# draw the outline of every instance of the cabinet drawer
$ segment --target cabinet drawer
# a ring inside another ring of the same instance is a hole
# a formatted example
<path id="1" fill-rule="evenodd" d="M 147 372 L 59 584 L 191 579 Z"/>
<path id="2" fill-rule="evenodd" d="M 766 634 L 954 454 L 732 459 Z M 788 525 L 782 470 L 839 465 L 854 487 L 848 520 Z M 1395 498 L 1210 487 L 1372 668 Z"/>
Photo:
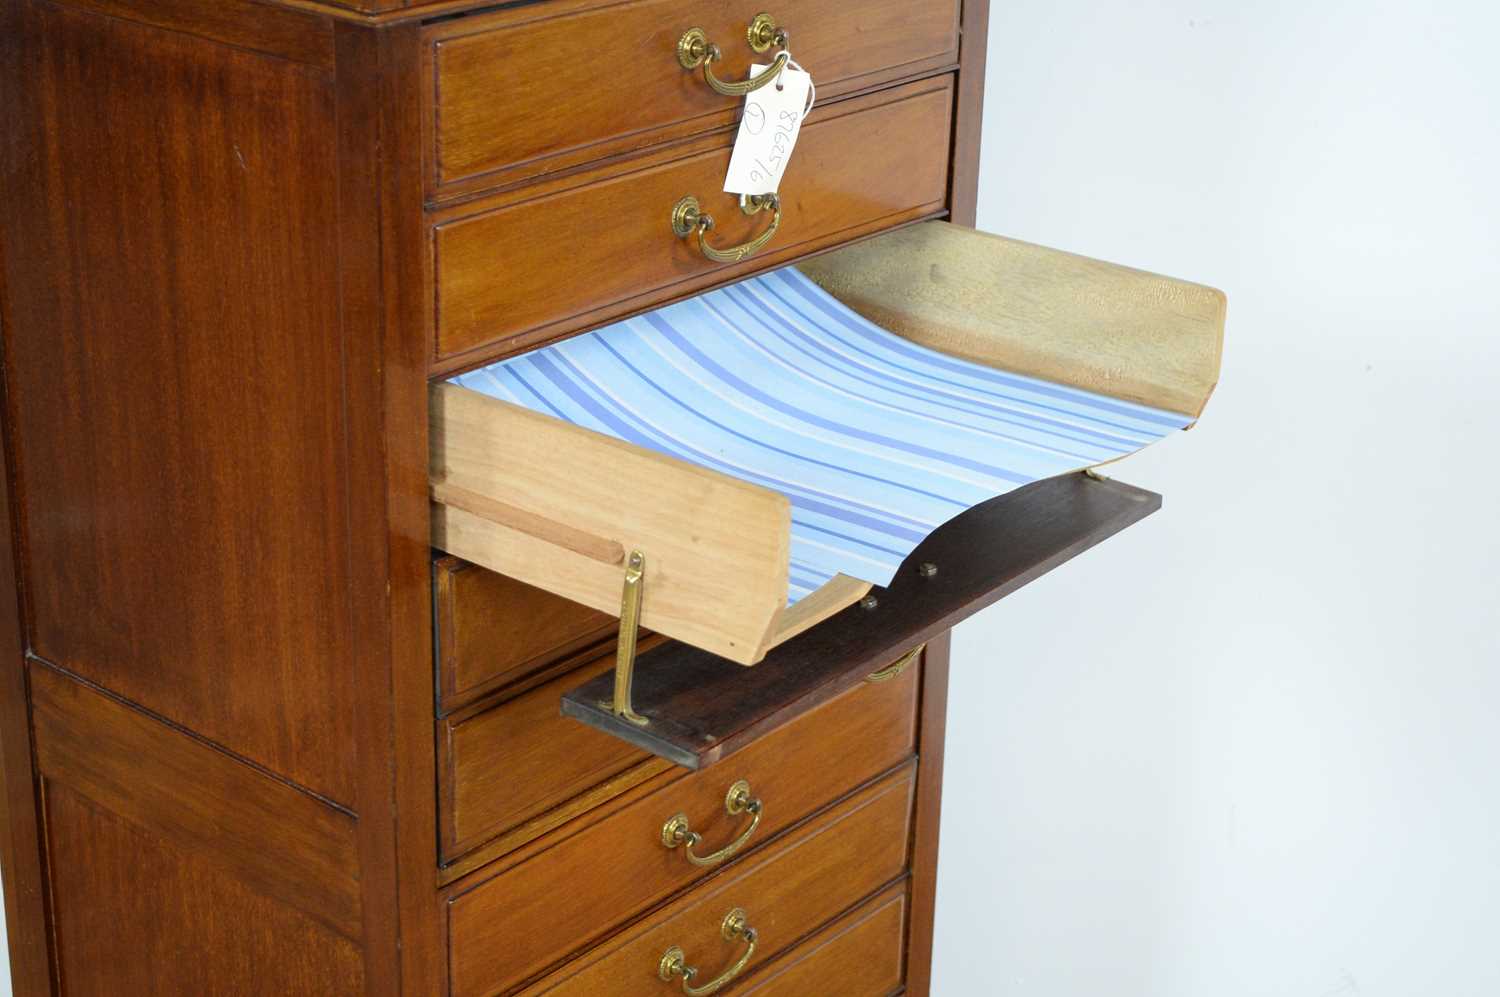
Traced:
<path id="1" fill-rule="evenodd" d="M 904 883 L 876 897 L 818 933 L 748 981 L 739 993 L 747 997 L 780 997 L 786 995 L 836 994 L 840 997 L 886 997 L 899 989 L 904 980 L 904 960 L 907 887 Z"/>
<path id="2" fill-rule="evenodd" d="M 863 791 L 728 874 L 689 893 L 643 924 L 623 931 L 528 990 L 526 995 L 625 997 L 677 991 L 683 975 L 672 968 L 679 964 L 695 969 L 691 985 L 704 988 L 712 981 L 725 980 L 725 992 L 741 991 L 734 981 L 755 971 L 838 914 L 903 874 L 906 864 L 910 811 L 916 771 L 914 764 Z M 825 987 L 790 992 L 856 995 L 824 978 Z M 743 931 L 754 930 L 753 948 Z M 892 947 L 899 957 L 899 936 Z"/>
<path id="3" fill-rule="evenodd" d="M 779 832 L 862 783 L 912 757 L 915 740 L 918 669 L 912 669 L 889 682 L 860 685 L 752 745 L 718 768 L 679 777 L 618 808 L 599 808 L 558 831 L 559 842 L 474 886 L 466 885 L 450 897 L 449 916 L 454 995 L 488 994 L 517 984 L 631 919 L 655 902 L 705 876 L 710 868 L 689 863 L 683 848 L 663 845 L 664 825 L 681 813 L 701 838 L 700 855 L 740 839 L 753 819 L 749 813 L 728 814 L 725 800 L 733 784 L 744 779 L 763 806 L 758 827 L 729 862 L 736 866 Z"/>
<path id="4" fill-rule="evenodd" d="M 673 208 L 683 196 L 693 195 L 716 221 L 712 239 L 725 246 L 747 242 L 768 226 L 767 212 L 747 217 L 722 189 L 732 136 L 726 135 L 672 161 L 621 165 L 578 178 L 577 186 L 521 191 L 506 203 L 436 223 L 432 234 L 436 289 L 436 357 L 439 369 L 467 362 L 471 351 L 513 352 L 538 341 L 812 251 L 859 234 L 940 212 L 946 201 L 952 104 L 951 76 L 814 108 L 781 183 L 782 221 L 769 246 L 742 263 L 722 264 L 706 260 L 694 241 L 673 234 Z"/>
<path id="5" fill-rule="evenodd" d="M 562 716 L 557 708 L 561 695 L 578 684 L 613 669 L 613 657 L 567 671 L 483 711 L 441 721 L 443 737 L 439 741 L 440 799 L 440 846 L 444 863 L 452 863 L 472 849 L 586 793 L 650 757 L 641 750 Z"/>
<path id="6" fill-rule="evenodd" d="M 614 617 L 454 557 L 446 556 L 433 560 L 436 656 L 441 710 L 445 713 L 507 682 L 584 651 L 609 639 L 616 628 Z"/>
<path id="7" fill-rule="evenodd" d="M 695 463 L 673 454 L 695 452 L 659 428 L 626 425 L 624 436 L 610 436 L 450 381 L 433 385 L 430 409 L 435 547 L 604 612 L 619 613 L 624 553 L 637 548 L 647 557 L 643 626 L 742 664 L 754 664 L 774 646 L 859 599 L 866 591 L 841 574 L 788 607 L 790 501 L 755 470 L 740 477 L 719 469 L 710 453 Z M 964 374 L 1003 380 L 1005 413 L 1018 412 L 1044 426 L 1036 446 L 1015 445 L 1030 475 L 1055 474 L 1094 462 L 1052 415 L 1057 398 L 1123 420 L 1130 402 L 1154 406 L 1130 432 L 1140 441 L 1191 421 L 1216 383 L 1224 301 L 1213 290 L 933 222 L 893 232 L 802 264 L 803 271 L 837 300 L 883 325 L 881 348 L 917 354 L 910 344 L 933 348 L 928 357 L 947 376 L 956 356 L 971 361 Z M 865 440 L 815 412 L 803 423 L 792 407 L 748 426 L 801 432 L 808 464 L 828 469 Z M 766 372 L 740 395 L 716 382 L 709 389 L 729 396 L 723 407 L 757 405 L 782 387 L 807 394 L 808 386 L 783 373 L 794 365 L 761 360 Z M 547 406 L 619 407 L 608 384 L 597 387 L 603 401 L 587 395 L 586 372 L 567 381 L 567 398 Z M 641 350 L 663 349 L 665 319 L 642 324 Z M 894 460 L 877 468 L 891 480 L 916 474 L 914 466 Z M 655 389 L 664 393 L 699 391 L 696 373 Z M 1017 385 L 1028 374 L 1039 404 L 1022 410 Z M 998 490 L 1026 477 L 1003 469 L 983 483 Z M 890 421 L 895 430 L 932 425 L 919 413 Z M 754 363 L 755 352 L 748 347 L 709 364 Z M 959 429 L 972 412 L 956 408 L 944 418 Z M 618 390 L 650 392 L 654 383 L 636 378 Z M 1011 423 L 983 438 L 998 446 Z M 908 412 L 880 402 L 860 410 Z M 810 295 L 806 277 L 785 286 Z M 933 452 L 913 443 L 900 456 Z M 1108 330 L 1108 351 L 1100 353 L 1101 330 Z M 606 368 L 631 378 L 626 363 Z M 713 418 L 691 423 L 701 435 Z M 662 425 L 679 410 L 664 406 Z M 660 367 L 676 372 L 675 356 Z"/>
<path id="8" fill-rule="evenodd" d="M 1080 405 L 1084 419 L 1118 428 L 1116 456 L 1193 422 L 1217 382 L 1225 299 L 1215 290 L 931 221 L 886 233 L 692 303 L 431 387 L 430 423 L 433 545 L 603 612 L 620 614 L 626 565 L 641 562 L 640 625 L 674 640 L 637 658 L 633 710 L 646 724 L 613 712 L 607 678 L 566 695 L 563 711 L 687 767 L 708 766 L 1159 507 L 1158 496 L 1074 471 L 1099 461 L 1099 451 L 1056 417 L 1059 405 Z M 932 419 L 905 400 L 951 396 L 950 374 L 1000 388 L 998 429 L 982 432 L 963 406 Z M 867 346 L 897 359 L 877 368 L 869 351 L 859 361 L 871 376 L 829 388 L 801 379 L 797 357 L 844 356 Z M 962 503 L 941 491 L 957 477 L 923 478 L 912 454 L 946 463 L 949 445 L 970 447 L 962 473 L 987 473 Z M 874 520 L 881 538 L 820 576 L 806 569 L 846 533 Z M 903 502 L 906 495 L 939 496 L 956 515 L 940 526 Z M 784 465 L 755 464 L 761 451 L 790 456 L 824 476 L 811 484 Z M 890 442 L 890 461 L 872 469 L 838 461 Z M 790 327 L 809 348 L 788 358 L 765 345 Z M 864 515 L 891 509 L 923 529 L 891 528 Z M 902 386 L 899 404 L 860 394 L 892 383 Z M 892 556 L 868 573 L 882 588 L 850 576 L 876 563 L 876 550 Z M 848 494 L 853 514 L 816 519 Z M 876 500 L 855 494 L 872 480 L 889 488 Z M 796 325 L 793 297 L 818 316 Z M 791 587 L 794 549 L 802 551 L 795 599 Z M 924 364 L 939 372 L 929 385 L 914 380 Z M 723 659 L 757 668 L 736 676 Z"/>
<path id="9" fill-rule="evenodd" d="M 701 70 L 686 70 L 677 57 L 678 41 L 687 30 L 698 27 L 723 53 L 712 69 L 723 80 L 744 79 L 751 63 L 770 64 L 777 50 L 756 54 L 746 32 L 759 7 L 704 0 L 636 0 L 608 5 L 595 2 L 559 14 L 554 5 L 533 6 L 437 24 L 427 29 L 429 98 L 425 126 L 430 143 L 429 186 L 434 192 L 508 183 L 736 122 L 743 98 L 719 95 L 706 84 Z M 953 0 L 882 0 L 854 5 L 828 0 L 788 0 L 772 9 L 777 23 L 788 31 L 794 56 L 812 73 L 823 100 L 897 78 L 956 63 L 958 4 Z"/>

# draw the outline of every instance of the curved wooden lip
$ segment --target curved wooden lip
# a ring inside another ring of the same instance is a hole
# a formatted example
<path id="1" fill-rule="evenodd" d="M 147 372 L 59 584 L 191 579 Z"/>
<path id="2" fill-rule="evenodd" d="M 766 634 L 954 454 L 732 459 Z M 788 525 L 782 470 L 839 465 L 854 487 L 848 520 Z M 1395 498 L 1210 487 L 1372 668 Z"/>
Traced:
<path id="1" fill-rule="evenodd" d="M 1192 417 L 1199 418 L 1218 381 L 1227 302 L 1224 293 L 1213 288 L 940 222 L 922 222 L 801 262 L 799 270 L 869 320 L 913 342 L 989 366 Z"/>

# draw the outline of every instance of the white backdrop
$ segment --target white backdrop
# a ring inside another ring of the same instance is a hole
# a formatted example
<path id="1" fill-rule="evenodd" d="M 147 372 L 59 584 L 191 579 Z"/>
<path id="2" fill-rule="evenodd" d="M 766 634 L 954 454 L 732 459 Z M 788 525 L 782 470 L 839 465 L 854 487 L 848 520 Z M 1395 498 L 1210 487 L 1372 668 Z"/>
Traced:
<path id="1" fill-rule="evenodd" d="M 1111 471 L 1166 495 L 1164 511 L 961 627 L 955 642 L 935 977 L 937 997 L 1347 997 L 1491 997 L 1500 992 L 1500 739 L 1494 717 L 1500 698 L 1500 477 L 1494 465 L 1500 431 L 1500 209 L 1497 205 L 1500 7 L 1491 2 L 996 0 L 991 23 L 980 224 L 990 230 L 1217 285 L 1230 294 L 1230 324 L 1222 385 L 1199 427 Z"/>
<path id="2" fill-rule="evenodd" d="M 935 994 L 1058 997 L 1492 997 L 1500 993 L 1500 524 L 1500 305 L 1500 69 L 1500 6 L 1492 2 L 996 0 L 991 17 L 979 226 L 985 229 L 1214 285 L 1228 292 L 1229 318 L 1222 382 L 1199 427 L 1109 471 L 1165 495 L 1162 512 L 962 626 L 955 636 L 938 909 Z"/>

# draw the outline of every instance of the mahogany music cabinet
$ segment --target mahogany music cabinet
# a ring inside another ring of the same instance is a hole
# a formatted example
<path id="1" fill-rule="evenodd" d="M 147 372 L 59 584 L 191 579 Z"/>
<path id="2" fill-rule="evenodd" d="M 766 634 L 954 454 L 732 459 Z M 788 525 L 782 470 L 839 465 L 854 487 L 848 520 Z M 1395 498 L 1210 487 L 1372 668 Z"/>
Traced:
<path id="1" fill-rule="evenodd" d="M 455 555 L 454 508 L 484 516 L 505 497 L 457 489 L 434 470 L 459 418 L 435 386 L 455 374 L 783 265 L 895 269 L 927 284 L 927 307 L 949 307 L 1010 279 L 1004 305 L 1074 345 L 1036 368 L 1194 413 L 1214 384 L 1224 299 L 1210 290 L 973 233 L 987 4 L 979 0 L 537 0 L 0 0 L 0 283 L 5 481 L 0 506 L 0 696 L 5 907 L 15 994 L 37 995 L 670 994 L 925 995 L 931 961 L 949 629 L 962 618 L 1158 508 L 1157 496 L 1089 473 L 1042 481 L 965 513 L 929 538 L 888 588 L 839 592 L 776 625 L 761 645 L 714 643 L 743 619 L 735 588 L 686 595 L 662 627 L 673 556 L 646 549 L 645 608 L 629 700 L 644 726 L 612 710 L 619 608 L 569 598 Z M 789 49 L 818 87 L 778 200 L 740 206 L 720 189 L 750 67 Z M 553 506 L 525 513 L 531 541 L 565 552 L 531 559 L 544 583 L 590 552 L 585 513 Z M 651 487 L 608 451 L 582 461 L 510 426 L 494 440 L 635 498 Z M 670 489 L 652 497 L 685 544 L 707 497 Z M 1159 376 L 1132 352 L 1083 346 L 1103 321 L 1112 344 L 1186 351 Z"/>

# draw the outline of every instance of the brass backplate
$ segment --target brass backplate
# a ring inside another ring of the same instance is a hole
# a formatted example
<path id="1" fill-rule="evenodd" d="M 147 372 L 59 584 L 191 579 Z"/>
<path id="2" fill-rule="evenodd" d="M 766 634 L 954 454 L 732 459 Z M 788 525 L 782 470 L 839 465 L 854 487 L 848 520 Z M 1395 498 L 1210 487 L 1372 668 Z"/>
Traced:
<path id="1" fill-rule="evenodd" d="M 685 32 L 680 38 L 677 45 L 677 56 L 680 64 L 686 69 L 698 68 L 707 56 L 709 49 L 708 39 L 704 31 L 700 28 L 694 27 Z"/>
<path id="2" fill-rule="evenodd" d="M 691 234 L 698 226 L 701 210 L 699 203 L 695 197 L 688 195 L 680 199 L 674 206 L 671 218 L 673 232 L 680 238 L 684 238 Z"/>
<path id="3" fill-rule="evenodd" d="M 747 29 L 747 41 L 754 52 L 761 53 L 767 51 L 773 43 L 776 33 L 776 21 L 769 13 L 761 12 L 755 15 Z"/>

